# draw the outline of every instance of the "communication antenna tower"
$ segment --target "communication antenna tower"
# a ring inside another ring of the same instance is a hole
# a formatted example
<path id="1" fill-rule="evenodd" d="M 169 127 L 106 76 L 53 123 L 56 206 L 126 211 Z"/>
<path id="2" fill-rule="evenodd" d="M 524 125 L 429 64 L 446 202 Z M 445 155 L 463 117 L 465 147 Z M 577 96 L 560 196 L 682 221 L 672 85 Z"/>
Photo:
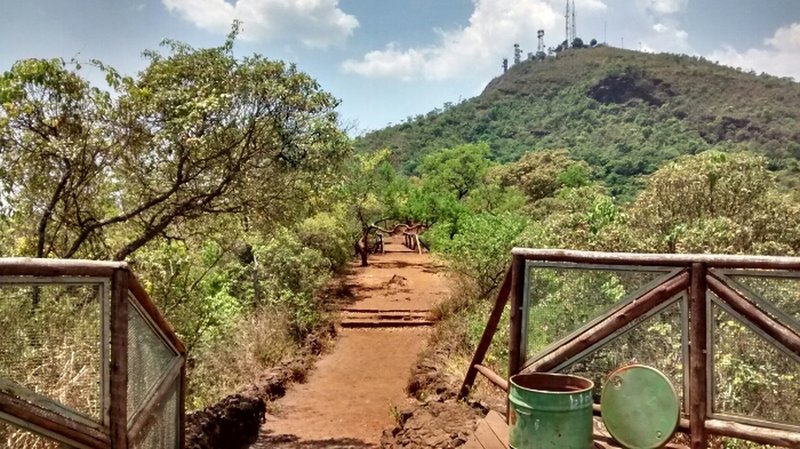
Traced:
<path id="1" fill-rule="evenodd" d="M 522 61 L 521 60 L 522 51 L 519 44 L 515 42 L 514 47 L 514 64 L 518 64 Z"/>
<path id="2" fill-rule="evenodd" d="M 570 45 L 577 38 L 576 27 L 576 11 L 575 2 L 576 1 L 572 0 L 572 15 L 571 28 Z"/>
<path id="3" fill-rule="evenodd" d="M 565 32 L 566 48 L 569 48 L 571 42 L 570 39 L 570 0 L 566 0 L 565 26 Z"/>
<path id="4" fill-rule="evenodd" d="M 543 52 L 545 51 L 545 47 L 543 38 L 545 33 L 544 30 L 538 30 L 537 32 L 538 42 L 537 53 L 539 52 Z"/>
<path id="5" fill-rule="evenodd" d="M 506 73 L 508 69 L 508 58 L 503 58 L 502 64 L 503 72 L 504 73 Z"/>

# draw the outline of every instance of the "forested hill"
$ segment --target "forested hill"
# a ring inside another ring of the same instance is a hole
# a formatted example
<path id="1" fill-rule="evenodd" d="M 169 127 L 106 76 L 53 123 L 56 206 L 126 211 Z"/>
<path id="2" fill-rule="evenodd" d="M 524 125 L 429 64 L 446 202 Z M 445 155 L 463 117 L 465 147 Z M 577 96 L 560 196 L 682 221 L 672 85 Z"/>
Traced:
<path id="1" fill-rule="evenodd" d="M 652 172 L 666 160 L 714 147 L 726 149 L 747 149 L 765 154 L 770 159 L 770 168 L 785 175 L 796 171 L 800 157 L 800 83 L 763 74 L 748 73 L 715 64 L 702 58 L 667 54 L 652 54 L 604 47 L 568 50 L 552 60 L 521 62 L 490 82 L 478 97 L 412 118 L 403 123 L 370 133 L 356 140 L 356 148 L 367 151 L 387 147 L 392 150 L 394 161 L 407 172 L 413 173 L 422 156 L 435 149 L 482 141 L 489 144 L 494 158 L 501 163 L 516 160 L 523 153 L 534 150 L 564 148 L 593 167 L 598 178 L 602 179 L 618 194 L 625 194 L 635 187 L 636 176 Z M 795 177 L 781 176 L 788 182 Z"/>

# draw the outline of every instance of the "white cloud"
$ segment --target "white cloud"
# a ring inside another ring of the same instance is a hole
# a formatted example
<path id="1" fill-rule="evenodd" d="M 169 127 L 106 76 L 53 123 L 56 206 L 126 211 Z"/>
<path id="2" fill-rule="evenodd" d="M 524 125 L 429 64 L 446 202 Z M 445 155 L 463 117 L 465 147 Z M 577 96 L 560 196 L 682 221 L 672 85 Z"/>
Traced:
<path id="1" fill-rule="evenodd" d="M 650 52 L 695 53 L 688 41 L 688 33 L 681 28 L 678 18 L 680 12 L 684 11 L 688 5 L 689 0 L 636 0 L 637 12 L 635 20 L 640 21 L 644 27 L 638 27 L 632 24 L 630 29 L 636 31 L 635 37 L 638 41 L 640 50 Z M 629 48 L 637 48 L 632 44 Z"/>
<path id="2" fill-rule="evenodd" d="M 775 48 L 791 51 L 800 52 L 800 22 L 796 22 L 791 25 L 779 28 L 771 38 L 765 39 L 765 44 Z"/>
<path id="3" fill-rule="evenodd" d="M 764 40 L 764 48 L 751 48 L 743 51 L 739 51 L 729 46 L 716 51 L 709 55 L 709 59 L 734 67 L 739 67 L 780 76 L 788 76 L 800 80 L 800 21 L 777 29 L 773 36 Z"/>
<path id="4" fill-rule="evenodd" d="M 688 0 L 639 0 L 639 4 L 646 10 L 658 15 L 663 15 L 674 14 L 685 9 L 688 4 Z"/>
<path id="5" fill-rule="evenodd" d="M 232 4 L 225 0 L 161 0 L 167 9 L 198 27 L 212 32 L 229 33 L 232 22 L 238 18 L 243 24 L 242 38 L 246 40 L 268 40 L 285 39 L 301 41 L 305 46 L 322 48 L 343 43 L 359 25 L 358 19 L 340 9 L 337 0 L 235 0 Z"/>
<path id="6" fill-rule="evenodd" d="M 688 38 L 688 34 L 686 31 L 675 26 L 668 25 L 664 23 L 657 23 L 651 28 L 657 33 L 662 36 L 666 38 L 670 38 L 679 41 L 679 45 L 683 44 Z"/>
<path id="7" fill-rule="evenodd" d="M 439 31 L 440 39 L 438 43 L 426 47 L 404 49 L 395 43 L 388 44 L 384 49 L 369 52 L 360 59 L 351 59 L 343 62 L 342 68 L 345 72 L 370 77 L 388 77 L 408 80 L 421 78 L 433 80 L 441 80 L 451 78 L 463 73 L 473 74 L 495 72 L 500 63 L 501 55 L 510 55 L 514 43 L 521 43 L 524 52 L 535 50 L 537 29 L 545 29 L 545 41 L 553 47 L 563 40 L 564 3 L 560 0 L 474 0 L 475 8 L 466 27 L 454 30 Z M 605 10 L 606 4 L 600 0 L 577 0 L 576 4 L 579 14 L 590 14 L 595 11 Z"/>

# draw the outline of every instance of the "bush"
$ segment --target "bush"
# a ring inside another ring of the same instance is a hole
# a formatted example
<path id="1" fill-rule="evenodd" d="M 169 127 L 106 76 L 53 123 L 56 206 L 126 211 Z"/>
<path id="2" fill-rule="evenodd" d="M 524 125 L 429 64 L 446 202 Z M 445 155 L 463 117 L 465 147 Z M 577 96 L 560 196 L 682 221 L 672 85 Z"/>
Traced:
<path id="1" fill-rule="evenodd" d="M 298 239 L 305 247 L 318 250 L 329 263 L 331 268 L 337 272 L 341 272 L 350 260 L 352 249 L 352 242 L 350 229 L 343 210 L 337 210 L 333 212 L 322 212 L 306 219 L 297 225 L 296 230 Z"/>
<path id="2" fill-rule="evenodd" d="M 315 296 L 318 291 L 330 278 L 331 262 L 317 249 L 305 247 L 296 235 L 286 228 L 276 230 L 265 242 L 254 245 L 255 267 L 259 293 L 256 298 L 256 305 L 285 311 L 289 315 L 292 335 L 300 341 L 320 320 L 320 311 Z"/>
<path id="3" fill-rule="evenodd" d="M 508 212 L 496 215 L 485 213 L 463 216 L 459 219 L 458 232 L 449 240 L 442 238 L 441 231 L 434 231 L 434 249 L 438 250 L 469 295 L 475 297 L 485 297 L 500 284 L 510 260 L 509 252 L 520 234 L 528 224 L 527 218 Z"/>

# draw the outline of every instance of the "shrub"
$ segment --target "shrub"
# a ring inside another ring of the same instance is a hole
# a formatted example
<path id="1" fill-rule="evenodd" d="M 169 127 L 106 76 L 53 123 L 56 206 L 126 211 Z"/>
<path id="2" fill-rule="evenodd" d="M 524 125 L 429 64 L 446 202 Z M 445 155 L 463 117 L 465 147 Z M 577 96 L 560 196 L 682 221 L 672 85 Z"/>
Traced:
<path id="1" fill-rule="evenodd" d="M 508 212 L 496 215 L 485 213 L 461 216 L 457 233 L 449 240 L 438 237 L 434 248 L 438 248 L 449 267 L 472 297 L 484 297 L 501 283 L 510 258 L 509 253 L 518 237 L 528 223 L 527 219 L 519 215 Z"/>

